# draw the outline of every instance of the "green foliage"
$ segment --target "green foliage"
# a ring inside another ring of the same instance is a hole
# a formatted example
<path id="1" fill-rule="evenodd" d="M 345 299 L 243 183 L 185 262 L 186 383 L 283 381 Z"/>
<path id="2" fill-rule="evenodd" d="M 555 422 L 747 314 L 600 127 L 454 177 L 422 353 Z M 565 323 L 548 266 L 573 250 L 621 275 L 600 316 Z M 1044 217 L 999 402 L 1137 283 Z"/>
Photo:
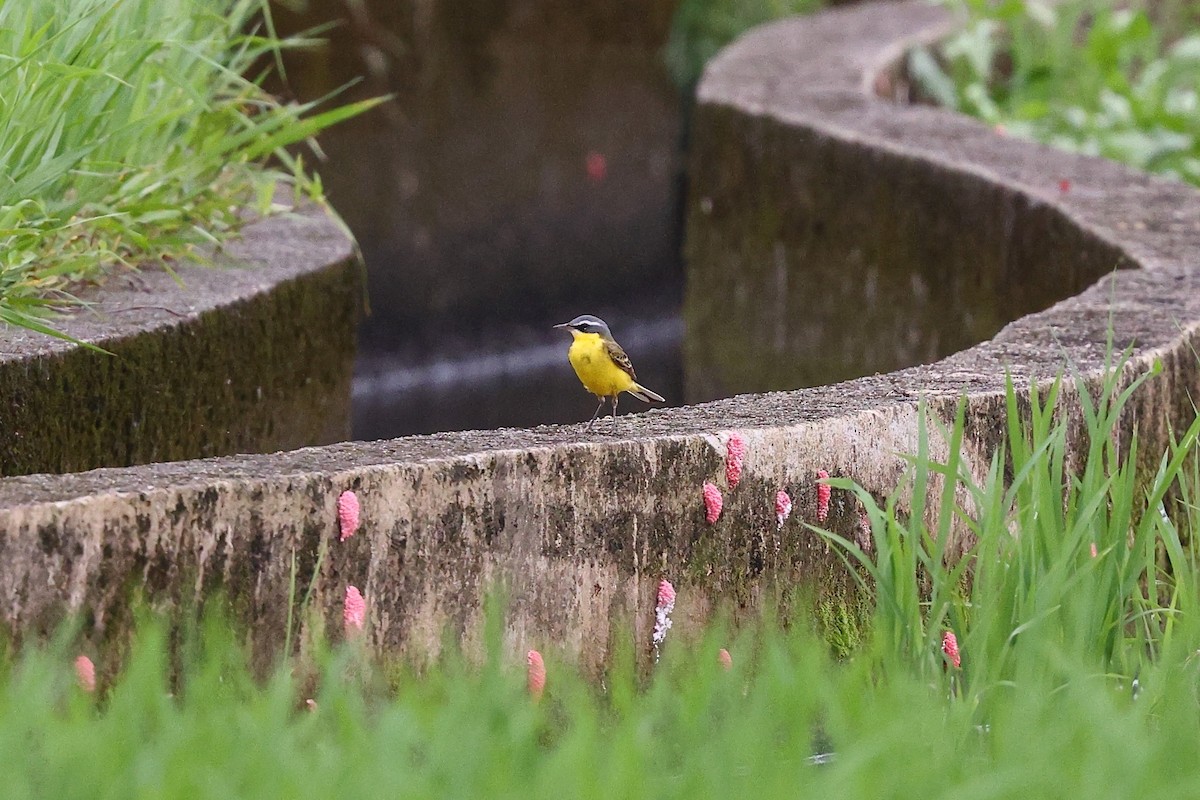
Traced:
<path id="1" fill-rule="evenodd" d="M 1119 441 L 1119 419 L 1132 393 L 1153 376 L 1148 374 L 1122 386 L 1118 366 L 1093 398 L 1082 379 L 1041 392 L 1032 386 L 1023 399 L 1010 383 L 1007 394 L 1008 439 L 981 476 L 973 475 L 959 453 L 963 432 L 962 408 L 952 429 L 937 429 L 951 456 L 943 463 L 930 458 L 928 436 L 922 434 L 911 474 L 911 515 L 900 515 L 896 496 L 881 509 L 868 494 L 845 479 L 833 484 L 856 492 L 870 514 L 877 557 L 872 559 L 850 542 L 827 533 L 872 576 L 877 599 L 873 656 L 887 672 L 904 663 L 916 676 L 932 681 L 947 672 L 939 644 L 944 631 L 955 631 L 964 657 L 952 688 L 985 719 L 1005 706 L 1013 689 L 1053 692 L 1083 678 L 1124 687 L 1170 652 L 1187 657 L 1200 643 L 1200 589 L 1194 567 L 1197 517 L 1194 499 L 1199 477 L 1195 461 L 1199 418 L 1166 451 L 1154 476 L 1137 475 L 1138 439 Z M 1056 417 L 1057 401 L 1066 390 L 1080 398 L 1087 432 L 1081 444 L 1072 445 L 1066 422 Z M 975 543 L 960 561 L 948 560 L 945 548 L 955 527 L 969 532 Z M 921 499 L 934 478 L 941 487 L 938 506 L 931 515 Z"/>
<path id="2" fill-rule="evenodd" d="M 749 28 L 759 24 L 794 14 L 810 13 L 824 5 L 824 0 L 682 0 L 673 17 L 668 41 L 664 53 L 667 65 L 677 85 L 689 94 L 698 82 L 706 64 L 723 47 Z"/>
<path id="3" fill-rule="evenodd" d="M 236 229 L 246 208 L 267 211 L 277 183 L 290 183 L 314 196 L 320 186 L 306 177 L 301 163 L 283 148 L 372 105 L 368 102 L 313 114 L 314 105 L 281 105 L 256 83 L 286 43 L 255 31 L 255 20 L 266 11 L 266 0 L 36 0 L 0 3 L 0 265 L 0 320 L 52 333 L 38 317 L 50 306 L 68 299 L 72 283 L 95 278 L 104 269 L 186 257 L 198 245 L 220 241 Z M 270 156 L 283 168 L 266 166 Z"/>
<path id="4" fill-rule="evenodd" d="M 869 608 L 848 606 L 844 603 L 830 600 L 822 600 L 817 603 L 815 610 L 817 633 L 826 643 L 835 659 L 844 660 L 852 657 L 861 651 L 867 639 L 871 613 Z"/>
<path id="5" fill-rule="evenodd" d="M 963 30 L 943 44 L 937 57 L 923 49 L 910 54 L 909 70 L 926 94 L 942 104 L 1004 126 L 1007 132 L 1088 154 L 1099 155 L 1200 184 L 1200 34 L 1196 34 L 1197 11 L 1179 0 L 1155 3 L 1150 11 L 1102 0 L 1068 0 L 1059 4 L 1036 0 L 956 0 L 951 4 L 965 16 Z"/>

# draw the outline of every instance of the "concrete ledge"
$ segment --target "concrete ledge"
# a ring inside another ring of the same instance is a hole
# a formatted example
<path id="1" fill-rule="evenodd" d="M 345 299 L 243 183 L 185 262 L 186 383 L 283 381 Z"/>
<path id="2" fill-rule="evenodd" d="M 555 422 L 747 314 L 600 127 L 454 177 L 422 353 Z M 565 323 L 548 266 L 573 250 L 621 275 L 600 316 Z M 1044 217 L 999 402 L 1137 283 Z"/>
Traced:
<path id="1" fill-rule="evenodd" d="M 55 323 L 68 334 L 112 352 L 109 357 L 57 339 L 11 328 L 0 330 L 0 475 L 70 471 L 245 452 L 264 452 L 343 440 L 349 435 L 349 387 L 354 351 L 354 331 L 361 302 L 361 275 L 350 241 L 321 209 L 311 206 L 251 224 L 206 266 L 180 266 L 177 280 L 161 269 L 129 273 L 80 292 L 88 306 Z"/>
<path id="2" fill-rule="evenodd" d="M 622 622 L 632 620 L 639 646 L 648 646 L 656 580 L 668 576 L 680 592 L 672 636 L 683 635 L 718 604 L 751 608 L 800 586 L 828 602 L 852 603 L 845 570 L 803 523 L 816 523 L 816 470 L 852 477 L 880 496 L 894 489 L 904 465 L 898 454 L 915 451 L 922 395 L 932 416 L 945 420 L 965 394 L 969 424 L 968 460 L 982 465 L 1000 437 L 1004 370 L 1022 381 L 1051 377 L 1071 361 L 1095 385 L 1102 373 L 1108 323 L 1118 345 L 1133 342 L 1130 376 L 1161 360 L 1166 368 L 1134 400 L 1126 423 L 1139 429 L 1147 462 L 1158 458 L 1168 424 L 1189 421 L 1200 383 L 1194 354 L 1200 326 L 1200 192 L 1112 165 L 998 137 L 981 126 L 938 109 L 895 106 L 867 93 L 901 39 L 932 35 L 946 23 L 938 9 L 904 3 L 841 10 L 754 30 L 716 59 L 700 88 L 697 152 L 742 152 L 740 174 L 696 161 L 689 233 L 737 256 L 737 218 L 779 174 L 829 154 L 861 176 L 882 175 L 875 208 L 933 205 L 964 209 L 963 224 L 1005 218 L 999 229 L 939 226 L 950 247 L 1011 266 L 1017 284 L 1027 262 L 1055 268 L 1076 295 L 1006 325 L 988 341 L 931 364 L 829 386 L 749 396 L 629 417 L 587 433 L 581 426 L 461 433 L 56 476 L 27 476 L 0 481 L 0 611 L 4 625 L 19 638 L 44 632 L 70 610 L 86 613 L 92 648 L 118 647 L 126 629 L 129 588 L 140 587 L 156 604 L 186 606 L 220 588 L 248 627 L 256 651 L 266 658 L 283 642 L 293 558 L 299 589 L 314 585 L 315 627 L 336 626 L 345 585 L 356 584 L 368 598 L 370 642 L 379 649 L 420 658 L 436 652 L 445 626 L 471 644 L 481 631 L 481 599 L 488 586 L 504 585 L 510 602 L 506 641 L 515 654 L 529 647 L 564 651 L 592 667 L 602 663 Z M 714 312 L 744 327 L 789 324 L 812 312 L 813 297 L 746 284 L 725 294 Z M 344 489 L 358 492 L 364 528 L 347 542 L 337 542 L 335 504 Z M 742 482 L 730 491 L 725 480 L 726 443 L 734 431 L 747 442 Z M 851 499 L 835 491 L 827 526 L 853 537 L 859 512 Z M 700 490 L 705 480 L 725 489 L 725 510 L 715 525 L 706 525 Z M 772 501 L 779 488 L 792 493 L 797 509 L 780 530 Z M 781 236 L 806 219 L 779 203 Z M 868 227 L 893 225 L 891 218 L 865 214 L 863 236 L 885 241 Z M 791 279 L 804 263 L 784 259 L 771 267 Z M 715 287 L 714 266 L 701 262 L 694 279 Z M 1066 176 L 1074 187 L 1065 196 L 1056 186 Z M 980 245 L 1008 248 L 1003 259 Z"/>

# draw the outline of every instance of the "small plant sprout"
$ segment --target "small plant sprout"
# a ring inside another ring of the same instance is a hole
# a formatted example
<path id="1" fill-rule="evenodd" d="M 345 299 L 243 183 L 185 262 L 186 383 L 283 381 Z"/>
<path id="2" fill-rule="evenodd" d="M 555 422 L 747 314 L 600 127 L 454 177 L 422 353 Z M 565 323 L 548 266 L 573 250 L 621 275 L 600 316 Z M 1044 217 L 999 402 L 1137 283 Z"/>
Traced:
<path id="1" fill-rule="evenodd" d="M 792 510 L 792 500 L 786 491 L 782 490 L 777 492 L 775 500 L 775 513 L 778 529 L 782 529 Z"/>
<path id="2" fill-rule="evenodd" d="M 948 662 L 956 669 L 961 668 L 961 659 L 957 641 L 955 634 L 951 631 L 945 631 L 942 640 L 942 650 Z"/>
<path id="3" fill-rule="evenodd" d="M 821 481 L 830 477 L 829 473 L 826 470 L 822 469 L 817 471 L 818 482 L 816 487 L 817 501 L 817 522 L 824 523 L 828 517 L 831 494 L 831 487 Z"/>
<path id="4" fill-rule="evenodd" d="M 349 637 L 363 631 L 366 619 L 366 604 L 365 599 L 357 587 L 350 585 L 346 587 L 343 609 L 343 620 L 345 634 Z"/>
<path id="5" fill-rule="evenodd" d="M 741 435 L 733 432 L 728 439 L 727 446 L 725 468 L 728 489 L 733 490 L 740 482 L 743 469 L 743 463 L 746 450 L 745 441 Z"/>
<path id="6" fill-rule="evenodd" d="M 702 491 L 705 510 L 705 517 L 708 524 L 714 524 L 720 516 L 723 506 L 723 499 L 719 488 L 710 482 L 704 482 Z"/>
<path id="7" fill-rule="evenodd" d="M 536 650 L 529 650 L 527 654 L 527 685 L 529 694 L 535 702 L 540 701 L 544 691 L 546 679 L 546 669 L 542 655 Z"/>
<path id="8" fill-rule="evenodd" d="M 96 688 L 95 669 L 93 662 L 87 655 L 80 655 L 75 659 L 74 664 L 75 671 L 78 684 L 82 690 L 88 693 L 94 693 Z"/>
<path id="9" fill-rule="evenodd" d="M 673 586 L 668 580 L 664 579 L 658 585 L 656 611 L 656 619 L 652 635 L 655 663 L 659 661 L 660 649 L 672 624 L 670 617 L 675 605 L 676 594 Z"/>
<path id="10" fill-rule="evenodd" d="M 347 490 L 341 493 L 337 502 L 337 509 L 340 535 L 338 541 L 344 541 L 354 535 L 360 524 L 360 503 L 355 492 Z"/>

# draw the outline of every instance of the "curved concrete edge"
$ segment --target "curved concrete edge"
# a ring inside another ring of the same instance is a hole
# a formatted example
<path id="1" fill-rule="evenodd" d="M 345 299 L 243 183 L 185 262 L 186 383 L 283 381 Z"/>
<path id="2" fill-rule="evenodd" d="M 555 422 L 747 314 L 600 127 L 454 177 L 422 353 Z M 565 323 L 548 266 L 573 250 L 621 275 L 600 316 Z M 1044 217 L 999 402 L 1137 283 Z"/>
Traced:
<path id="1" fill-rule="evenodd" d="M 1003 145 L 1007 161 L 972 162 L 972 142 L 992 134 L 974 123 L 935 109 L 896 107 L 863 94 L 864 77 L 896 39 L 919 35 L 946 22 L 939 10 L 904 3 L 836 11 L 758 29 L 736 43 L 714 62 L 700 88 L 701 110 L 819 131 L 820 137 L 853 144 L 881 163 L 913 162 L 937 171 L 948 192 L 974 191 L 981 184 L 1053 209 L 1097 250 L 1118 251 L 1139 268 L 1114 273 L 1078 296 L 1009 325 L 991 341 L 931 365 L 803 391 L 748 396 L 628 417 L 588 433 L 580 426 L 460 433 L 56 476 L 30 476 L 0 481 L 0 616 L 16 637 L 42 634 L 69 612 L 85 613 L 92 648 L 118 647 L 127 631 L 129 589 L 138 588 L 162 607 L 187 606 L 221 589 L 248 629 L 257 654 L 269 660 L 283 643 L 289 591 L 314 586 L 309 630 L 335 625 L 346 585 L 358 585 L 368 600 L 370 642 L 380 650 L 421 659 L 436 653 L 447 626 L 470 645 L 482 630 L 482 597 L 489 587 L 502 586 L 510 603 L 505 640 L 515 655 L 530 647 L 561 652 L 597 669 L 629 620 L 638 646 L 648 653 L 656 582 L 669 577 L 679 592 L 672 637 L 684 636 L 719 606 L 756 608 L 765 601 L 853 603 L 852 581 L 839 561 L 804 524 L 817 522 L 816 471 L 853 478 L 879 497 L 894 490 L 905 467 L 900 454 L 916 451 L 922 396 L 933 420 L 946 421 L 965 395 L 970 462 L 982 467 L 1001 435 L 1005 369 L 1021 383 L 1052 377 L 1070 362 L 1093 387 L 1102 379 L 1108 322 L 1118 344 L 1133 342 L 1130 377 L 1160 360 L 1166 369 L 1133 399 L 1127 425 L 1138 427 L 1147 463 L 1162 451 L 1167 424 L 1189 420 L 1200 381 L 1193 349 L 1200 345 L 1200 278 L 1193 262 L 1200 236 L 1193 226 L 1199 193 L 1097 160 L 1068 157 L 1016 140 Z M 355 490 L 362 504 L 362 530 L 345 542 L 337 541 L 336 502 L 342 491 Z M 860 529 L 854 498 L 835 490 L 825 526 L 850 538 Z M 726 443 L 735 431 L 747 442 L 741 484 L 730 490 L 725 475 Z M 1063 198 L 1041 185 L 1040 175 L 1067 157 L 1078 190 Z M 724 510 L 715 525 L 706 524 L 700 488 L 707 480 L 724 490 Z M 780 529 L 772 501 L 780 488 L 792 494 L 796 508 Z M 945 444 L 934 440 L 932 456 L 945 456 Z M 1063 413 L 1079 417 L 1068 396 Z"/>
<path id="2" fill-rule="evenodd" d="M 52 322 L 68 335 L 112 352 L 109 357 L 60 339 L 13 328 L 0 329 L 0 475 L 58 472 L 245 452 L 262 452 L 344 440 L 349 433 L 349 386 L 352 370 L 355 328 L 362 301 L 362 280 L 352 241 L 324 209 L 311 203 L 250 223 L 220 251 L 203 254 L 204 263 L 179 264 L 174 271 L 147 269 L 115 275 L 100 286 L 83 287 L 79 295 L 85 305 Z"/>
<path id="3" fill-rule="evenodd" d="M 771 268 L 762 269 L 761 283 L 728 284 L 729 261 L 711 257 L 711 251 L 739 246 L 739 222 L 722 223 L 721 212 L 792 214 L 775 227 L 783 234 L 812 225 L 824 190 L 846 202 L 840 223 L 878 246 L 904 237 L 870 236 L 869 228 L 900 225 L 885 214 L 869 217 L 854 206 L 852 191 L 875 192 L 869 211 L 889 210 L 904 218 L 906 207 L 938 208 L 924 216 L 942 227 L 909 235 L 904 242 L 937 236 L 957 240 L 940 251 L 958 255 L 985 246 L 998 249 L 1003 281 L 1057 281 L 1081 287 L 1077 294 L 1008 324 L 988 340 L 930 365 L 889 373 L 899 392 L 962 390 L 982 420 L 1001 390 L 1006 369 L 1021 386 L 1072 365 L 1095 383 L 1102 370 L 1109 322 L 1117 350 L 1132 342 L 1131 375 L 1162 358 L 1167 372 L 1152 391 L 1156 405 L 1134 412 L 1148 446 L 1141 453 L 1148 463 L 1157 459 L 1168 424 L 1189 424 L 1199 383 L 1194 345 L 1200 316 L 1200 192 L 1185 184 L 1145 174 L 1108 160 L 1076 155 L 999 134 L 978 121 L 937 107 L 886 102 L 900 79 L 902 57 L 910 46 L 934 42 L 950 29 L 952 19 L 946 10 L 915 1 L 854 6 L 763 26 L 746 34 L 712 61 L 699 88 L 688 215 L 689 306 L 689 351 L 714 352 L 735 329 L 770 329 L 808 311 L 772 300 L 778 280 Z M 762 183 L 742 191 L 712 166 L 713 156 L 733 158 L 738 169 Z M 798 208 L 779 208 L 761 194 L 801 186 L 808 195 Z M 803 178 L 833 179 L 826 160 L 855 174 L 845 185 L 804 184 Z M 842 384 L 851 395 L 870 388 L 871 380 Z M 952 227 L 972 222 L 988 229 L 982 234 Z M 811 305 L 821 304 L 820 283 L 812 285 Z M 986 453 L 994 437 L 983 437 L 977 450 Z M 1062 273 L 1048 280 L 1038 269 Z"/>

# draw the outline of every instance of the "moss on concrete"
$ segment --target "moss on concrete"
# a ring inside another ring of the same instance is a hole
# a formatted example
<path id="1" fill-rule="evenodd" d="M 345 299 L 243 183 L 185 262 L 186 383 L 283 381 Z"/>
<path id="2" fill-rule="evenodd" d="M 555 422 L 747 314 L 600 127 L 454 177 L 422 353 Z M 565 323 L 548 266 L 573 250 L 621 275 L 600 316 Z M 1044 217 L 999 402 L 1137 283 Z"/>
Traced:
<path id="1" fill-rule="evenodd" d="M 684 311 L 689 332 L 684 350 L 687 397 L 694 401 L 740 393 L 785 390 L 840 381 L 937 360 L 992 337 L 1007 323 L 1076 294 L 1115 268 L 1131 266 L 1129 258 L 1107 241 L 1090 235 L 1059 209 L 970 171 L 957 172 L 929 159 L 875 157 L 873 143 L 838 136 L 815 117 L 810 126 L 713 103 L 701 103 L 695 115 L 686 250 L 689 273 Z"/>
<path id="2" fill-rule="evenodd" d="M 868 641 L 872 614 L 872 607 L 862 596 L 848 600 L 826 598 L 816 602 L 814 615 L 817 632 L 829 647 L 834 659 L 847 660 L 862 650 Z"/>
<path id="3" fill-rule="evenodd" d="M 263 242 L 264 238 L 294 236 L 296 222 L 265 220 L 243 245 L 237 261 L 209 269 L 197 267 L 180 270 L 182 287 L 165 274 L 148 272 L 84 294 L 97 311 L 79 313 L 64 323 L 70 334 L 84 322 L 94 330 L 93 341 L 113 353 L 109 356 L 79 347 L 49 347 L 25 337 L 0 347 L 0 475 L 64 472 L 246 452 L 267 452 L 341 440 L 349 434 L 349 386 L 354 350 L 354 333 L 361 296 L 360 270 L 347 244 L 323 263 L 297 252 L 303 241 Z M 324 234 L 346 242 L 330 223 Z M 222 289 L 234 277 L 245 289 Z M 309 225 L 321 228 L 321 218 L 308 216 Z M 141 318 L 127 319 L 126 309 L 141 313 Z M 264 244 L 262 257 L 254 250 Z"/>

